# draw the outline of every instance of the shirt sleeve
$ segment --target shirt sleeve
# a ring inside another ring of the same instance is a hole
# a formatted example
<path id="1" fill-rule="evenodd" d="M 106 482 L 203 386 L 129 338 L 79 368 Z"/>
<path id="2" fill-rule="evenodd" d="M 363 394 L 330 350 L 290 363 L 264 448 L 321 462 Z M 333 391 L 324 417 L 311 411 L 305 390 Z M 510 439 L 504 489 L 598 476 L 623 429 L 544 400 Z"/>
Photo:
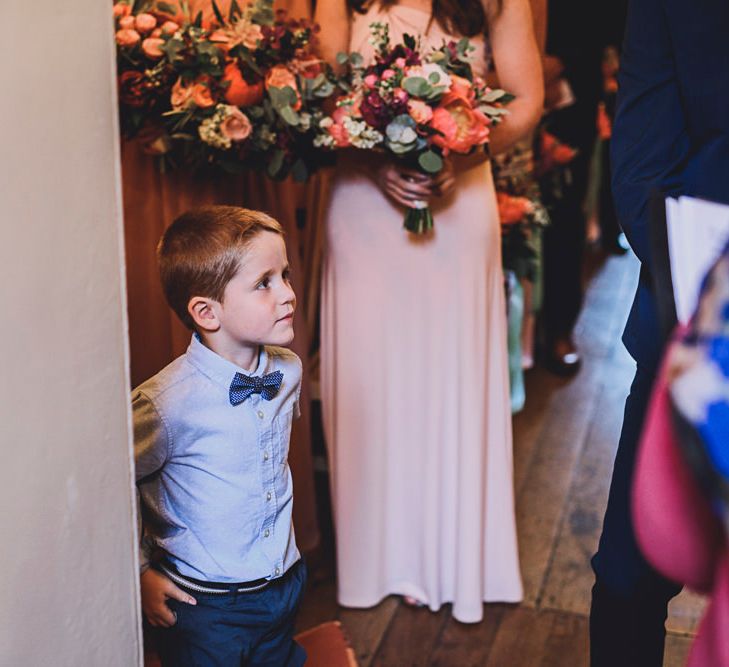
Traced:
<path id="1" fill-rule="evenodd" d="M 132 397 L 132 409 L 134 436 L 135 481 L 137 482 L 161 470 L 167 460 L 170 442 L 167 426 L 153 402 L 142 391 L 136 391 Z M 145 540 L 143 532 L 141 497 L 137 487 L 137 517 L 140 540 L 140 572 L 143 573 L 149 567 L 151 547 Z"/>
<path id="2" fill-rule="evenodd" d="M 294 418 L 300 418 L 301 414 L 300 404 L 302 383 L 303 367 L 300 357 L 296 356 L 296 360 L 298 369 L 298 381 L 296 391 L 296 396 L 294 404 L 294 410 L 293 414 Z"/>

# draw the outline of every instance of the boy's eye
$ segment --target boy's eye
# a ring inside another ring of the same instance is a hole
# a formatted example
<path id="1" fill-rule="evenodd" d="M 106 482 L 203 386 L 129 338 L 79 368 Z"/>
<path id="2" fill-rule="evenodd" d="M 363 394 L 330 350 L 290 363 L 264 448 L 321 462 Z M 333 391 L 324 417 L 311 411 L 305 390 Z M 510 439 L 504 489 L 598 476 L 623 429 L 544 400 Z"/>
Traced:
<path id="1" fill-rule="evenodd" d="M 282 276 L 285 281 L 288 282 L 290 281 L 290 271 L 288 268 L 283 271 Z"/>
<path id="2" fill-rule="evenodd" d="M 270 283 L 270 279 L 269 278 L 265 278 L 259 282 L 257 286 L 257 289 L 266 289 L 269 287 Z"/>

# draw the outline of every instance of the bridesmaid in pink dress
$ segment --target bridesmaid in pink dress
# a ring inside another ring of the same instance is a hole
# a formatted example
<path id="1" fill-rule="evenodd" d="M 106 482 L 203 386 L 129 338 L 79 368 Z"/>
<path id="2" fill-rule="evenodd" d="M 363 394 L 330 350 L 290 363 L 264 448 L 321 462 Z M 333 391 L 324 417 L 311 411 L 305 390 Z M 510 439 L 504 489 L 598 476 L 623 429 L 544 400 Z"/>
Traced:
<path id="1" fill-rule="evenodd" d="M 354 154 L 340 161 L 325 222 L 327 239 L 322 302 L 322 403 L 330 458 L 338 559 L 338 599 L 343 606 L 371 607 L 390 594 L 399 594 L 428 605 L 433 610 L 452 601 L 454 618 L 464 622 L 481 621 L 484 601 L 519 601 L 522 596 L 514 511 L 512 443 L 508 384 L 505 309 L 498 218 L 490 166 L 484 153 L 451 160 L 447 169 L 438 179 L 414 178 L 399 165 Z M 378 1 L 349 6 L 345 0 L 317 0 L 317 20 L 322 27 L 322 55 L 333 63 L 338 51 L 358 51 L 370 59 L 369 23 L 387 21 L 394 44 L 405 34 L 422 35 L 424 48 L 467 34 L 476 48 L 473 69 L 484 77 L 488 64 L 486 32 L 502 86 L 517 95 L 507 122 L 492 134 L 492 150 L 502 151 L 531 130 L 540 116 L 542 101 L 540 60 L 534 38 L 528 0 L 441 1 L 434 17 L 430 0 Z M 417 199 L 429 199 L 436 221 L 433 235 L 414 237 L 402 229 L 403 207 Z"/>

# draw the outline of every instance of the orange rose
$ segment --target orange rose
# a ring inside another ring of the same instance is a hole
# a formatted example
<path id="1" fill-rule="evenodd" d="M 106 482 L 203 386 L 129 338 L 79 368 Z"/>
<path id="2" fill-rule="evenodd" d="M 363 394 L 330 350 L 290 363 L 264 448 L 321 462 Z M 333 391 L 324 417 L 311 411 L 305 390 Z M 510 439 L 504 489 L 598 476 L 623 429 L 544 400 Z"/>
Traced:
<path id="1" fill-rule="evenodd" d="M 295 75 L 284 65 L 280 64 L 273 67 L 267 74 L 265 80 L 265 86 L 266 90 L 273 88 L 281 88 L 290 87 L 295 91 L 297 100 L 293 108 L 296 112 L 300 109 L 302 105 L 301 97 L 298 89 Z"/>
<path id="2" fill-rule="evenodd" d="M 178 78 L 172 89 L 170 102 L 173 109 L 177 110 L 186 109 L 192 101 L 192 86 L 183 84 L 182 79 Z"/>
<path id="3" fill-rule="evenodd" d="M 119 25 L 120 29 L 134 29 L 135 25 L 135 17 L 127 15 L 122 17 L 119 21 Z"/>
<path id="4" fill-rule="evenodd" d="M 229 35 L 223 30 L 219 29 L 210 34 L 209 40 L 214 43 L 227 55 L 229 51 L 233 46 L 230 39 Z"/>
<path id="5" fill-rule="evenodd" d="M 162 24 L 161 29 L 162 33 L 167 34 L 173 34 L 179 30 L 179 26 L 175 21 L 167 20 Z"/>
<path id="6" fill-rule="evenodd" d="M 146 56 L 153 59 L 161 58 L 164 55 L 160 48 L 164 44 L 164 40 L 160 38 L 150 37 L 142 41 L 142 49 Z"/>
<path id="7" fill-rule="evenodd" d="M 529 214 L 533 212 L 533 204 L 529 199 L 522 197 L 511 196 L 506 193 L 497 191 L 496 195 L 499 215 L 501 224 L 507 226 L 520 222 Z"/>
<path id="8" fill-rule="evenodd" d="M 147 33 L 151 31 L 156 27 L 157 23 L 156 19 L 153 15 L 146 13 L 139 13 L 135 18 L 135 29 L 141 33 Z"/>
<path id="9" fill-rule="evenodd" d="M 131 14 L 131 5 L 119 2 L 113 6 L 113 16 L 116 18 L 120 18 L 125 17 Z"/>
<path id="10" fill-rule="evenodd" d="M 192 92 L 191 94 L 192 100 L 199 108 L 209 108 L 215 104 L 208 82 L 207 78 L 201 78 L 196 81 L 192 87 Z"/>
<path id="11" fill-rule="evenodd" d="M 451 150 L 460 153 L 467 153 L 474 147 L 488 142 L 490 121 L 484 114 L 477 110 L 472 108 L 470 104 L 461 99 L 454 99 L 448 103 L 435 109 L 430 126 L 442 134 L 433 135 L 433 143 L 447 151 Z"/>
<path id="12" fill-rule="evenodd" d="M 257 104 L 262 100 L 264 91 L 264 85 L 262 80 L 252 85 L 245 81 L 236 62 L 231 62 L 226 65 L 223 76 L 222 81 L 230 83 L 225 93 L 225 99 L 229 104 L 240 107 L 245 107 Z"/>
<path id="13" fill-rule="evenodd" d="M 132 29 L 122 29 L 116 32 L 116 42 L 121 46 L 126 47 L 130 47 L 136 45 L 140 41 L 141 37 L 137 31 Z"/>
<path id="14" fill-rule="evenodd" d="M 433 109 L 426 103 L 421 100 L 415 99 L 410 99 L 407 104 L 408 112 L 415 122 L 419 124 L 426 124 L 433 118 Z"/>
<path id="15" fill-rule="evenodd" d="M 442 103 L 446 104 L 455 99 L 460 99 L 471 104 L 475 101 L 475 92 L 471 82 L 464 78 L 456 75 L 451 74 L 451 86 L 442 99 Z"/>

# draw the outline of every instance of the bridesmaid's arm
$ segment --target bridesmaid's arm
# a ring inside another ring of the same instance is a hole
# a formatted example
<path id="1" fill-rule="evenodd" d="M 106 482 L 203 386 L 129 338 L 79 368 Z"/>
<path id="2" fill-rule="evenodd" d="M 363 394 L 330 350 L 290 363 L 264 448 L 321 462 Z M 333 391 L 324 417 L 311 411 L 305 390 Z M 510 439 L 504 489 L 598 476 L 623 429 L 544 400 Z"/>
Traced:
<path id="1" fill-rule="evenodd" d="M 509 113 L 505 119 L 492 133 L 490 144 L 491 152 L 495 154 L 506 150 L 533 130 L 541 117 L 544 95 L 541 60 L 535 37 L 529 0 L 504 0 L 502 10 L 497 13 L 492 3 L 488 2 L 486 9 L 489 20 L 489 34 L 495 64 L 499 78 L 500 86 L 517 97 L 508 105 Z"/>
<path id="2" fill-rule="evenodd" d="M 319 41 L 319 55 L 337 69 L 336 57 L 339 52 L 348 52 L 350 37 L 350 19 L 348 6 L 346 0 L 317 0 L 314 18 L 315 22 L 320 26 Z"/>

